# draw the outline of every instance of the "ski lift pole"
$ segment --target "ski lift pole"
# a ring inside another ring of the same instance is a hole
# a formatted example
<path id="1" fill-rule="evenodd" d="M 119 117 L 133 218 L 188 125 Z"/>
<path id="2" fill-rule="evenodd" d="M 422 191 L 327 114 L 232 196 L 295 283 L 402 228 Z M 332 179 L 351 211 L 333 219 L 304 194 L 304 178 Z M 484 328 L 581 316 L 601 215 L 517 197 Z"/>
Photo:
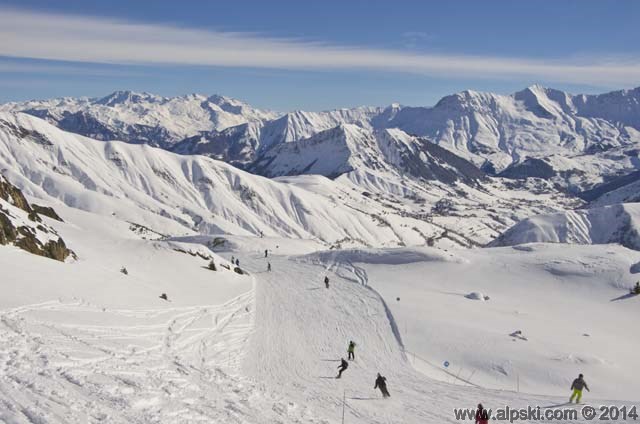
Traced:
<path id="1" fill-rule="evenodd" d="M 346 390 L 343 390 L 343 397 L 342 414 L 342 424 L 344 424 L 345 420 L 345 412 L 346 394 Z"/>

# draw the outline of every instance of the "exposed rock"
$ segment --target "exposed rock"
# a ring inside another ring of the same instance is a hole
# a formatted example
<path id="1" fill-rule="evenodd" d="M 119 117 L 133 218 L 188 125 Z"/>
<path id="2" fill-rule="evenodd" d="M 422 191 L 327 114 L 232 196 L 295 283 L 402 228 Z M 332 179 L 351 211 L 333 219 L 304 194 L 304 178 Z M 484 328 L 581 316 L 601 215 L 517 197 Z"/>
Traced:
<path id="1" fill-rule="evenodd" d="M 28 213 L 31 213 L 33 210 L 24 196 L 21 191 L 10 183 L 2 176 L 0 179 L 0 197 L 13 205 L 18 208 L 23 210 Z"/>
<path id="2" fill-rule="evenodd" d="M 14 242 L 17 236 L 17 229 L 13 226 L 11 221 L 7 215 L 0 210 L 0 245 L 5 245 Z"/>
<path id="3" fill-rule="evenodd" d="M 0 203 L 0 245 L 12 244 L 21 249 L 33 254 L 64 262 L 69 255 L 76 256 L 66 245 L 63 239 L 58 236 L 55 230 L 40 223 L 42 220 L 36 211 L 28 202 L 20 190 L 8 182 L 4 177 L 0 177 L 0 199 L 5 202 L 6 210 Z M 50 213 L 59 219 L 58 215 L 50 208 L 41 208 Z M 34 225 L 30 221 L 38 223 Z"/>
<path id="4" fill-rule="evenodd" d="M 42 206 L 35 204 L 31 205 L 33 209 L 37 214 L 46 216 L 52 219 L 62 222 L 64 222 L 62 218 L 58 215 L 54 209 L 50 207 Z"/>

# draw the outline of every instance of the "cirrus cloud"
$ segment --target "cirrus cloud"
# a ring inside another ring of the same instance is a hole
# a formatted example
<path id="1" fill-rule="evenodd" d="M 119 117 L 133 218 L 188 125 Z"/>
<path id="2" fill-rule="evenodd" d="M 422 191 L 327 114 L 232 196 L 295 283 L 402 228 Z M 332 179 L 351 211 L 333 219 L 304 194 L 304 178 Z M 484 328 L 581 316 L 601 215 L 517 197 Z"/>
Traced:
<path id="1" fill-rule="evenodd" d="M 640 57 L 576 58 L 550 60 L 474 55 L 432 54 L 310 42 L 298 39 L 278 39 L 252 33 L 239 33 L 194 29 L 162 24 L 141 23 L 87 16 L 54 14 L 14 9 L 0 9 L 0 55 L 12 57 L 92 63 L 154 65 L 158 64 L 265 68 L 299 70 L 370 70 L 443 76 L 486 78 L 526 78 L 558 82 L 600 85 L 615 84 L 628 86 L 640 83 Z"/>

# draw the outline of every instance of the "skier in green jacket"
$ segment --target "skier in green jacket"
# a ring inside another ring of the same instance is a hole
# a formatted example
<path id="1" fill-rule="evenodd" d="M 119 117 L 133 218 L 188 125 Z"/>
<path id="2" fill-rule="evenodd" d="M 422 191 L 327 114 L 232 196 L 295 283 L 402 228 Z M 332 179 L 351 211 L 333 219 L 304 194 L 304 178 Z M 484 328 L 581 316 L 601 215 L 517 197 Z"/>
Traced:
<path id="1" fill-rule="evenodd" d="M 354 360 L 355 358 L 355 353 L 354 355 L 356 345 L 354 341 L 350 341 L 348 347 L 348 359 L 350 360 Z"/>

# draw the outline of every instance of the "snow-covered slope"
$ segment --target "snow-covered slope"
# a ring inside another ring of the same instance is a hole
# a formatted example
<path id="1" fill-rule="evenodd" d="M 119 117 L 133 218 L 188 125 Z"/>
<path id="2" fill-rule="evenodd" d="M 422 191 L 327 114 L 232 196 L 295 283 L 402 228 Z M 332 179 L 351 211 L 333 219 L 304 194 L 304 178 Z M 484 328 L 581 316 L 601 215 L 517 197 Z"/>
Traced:
<path id="1" fill-rule="evenodd" d="M 0 165 L 8 176 L 21 186 L 26 193 L 45 198 L 56 198 L 70 206 L 105 214 L 115 214 L 133 222 L 144 223 L 162 233 L 183 234 L 195 230 L 205 232 L 229 232 L 239 234 L 277 234 L 303 238 L 319 238 L 327 242 L 349 238 L 360 240 L 390 242 L 397 239 L 390 229 L 381 229 L 369 214 L 338 206 L 325 197 L 294 186 L 280 183 L 246 173 L 226 164 L 203 157 L 178 155 L 145 146 L 135 146 L 119 142 L 100 142 L 63 132 L 36 118 L 21 114 L 15 115 L 4 114 L 0 118 Z"/>
<path id="2" fill-rule="evenodd" d="M 129 91 L 118 91 L 101 98 L 64 98 L 40 101 L 37 100 L 0 105 L 0 111 L 23 112 L 42 118 L 65 130 L 100 140 L 119 140 L 135 143 L 143 143 L 166 148 L 179 141 L 203 131 L 219 130 L 247 122 L 258 121 L 275 118 L 277 113 L 256 109 L 238 100 L 218 95 L 206 96 L 195 94 L 176 97 L 164 97 L 146 93 L 137 93 Z"/>
<path id="3" fill-rule="evenodd" d="M 627 295 L 636 278 L 630 270 L 640 258 L 640 254 L 617 246 L 538 245 L 519 248 L 482 249 L 445 252 L 429 249 L 346 251 L 310 256 L 326 266 L 343 276 L 361 282 L 379 293 L 386 302 L 409 361 L 415 367 L 432 378 L 468 386 L 468 382 L 487 388 L 565 396 L 571 380 L 580 372 L 585 374 L 592 390 L 588 399 L 601 392 L 604 397 L 624 399 L 636 396 L 627 391 L 638 392 L 639 386 L 624 364 L 632 360 L 635 341 L 628 336 L 640 314 L 638 309 L 640 297 L 632 298 Z M 488 297 L 486 301 L 473 300 L 469 293 L 479 292 Z M 367 340 L 359 347 L 363 355 L 371 355 Z M 488 393 L 483 390 L 479 400 L 483 402 Z"/>
<path id="4" fill-rule="evenodd" d="M 131 222 L 142 223 L 160 233 L 178 235 L 195 231 L 206 233 L 260 234 L 294 238 L 315 239 L 326 245 L 346 245 L 391 246 L 424 244 L 473 246 L 486 243 L 516 221 L 532 214 L 547 213 L 573 204 L 573 200 L 565 197 L 544 181 L 531 181 L 523 186 L 514 186 L 492 179 L 479 186 L 464 181 L 463 174 L 434 154 L 426 162 L 455 176 L 459 174 L 459 181 L 432 180 L 428 185 L 422 180 L 370 168 L 355 170 L 333 181 L 321 176 L 303 176 L 275 181 L 241 171 L 227 164 L 201 156 L 184 156 L 143 145 L 135 145 L 119 142 L 100 142 L 62 131 L 37 118 L 24 114 L 2 114 L 0 118 L 0 167 L 8 178 L 28 194 L 47 199 L 56 199 L 70 206 L 107 215 L 116 214 Z"/>
<path id="5" fill-rule="evenodd" d="M 640 250 L 640 203 L 629 203 L 564 212 L 555 214 L 530 217 L 520 222 L 489 244 L 491 246 L 508 246 L 535 242 L 558 243 L 593 244 L 600 244 L 617 243 L 631 249 Z"/>
<path id="6" fill-rule="evenodd" d="M 635 367 L 638 340 L 632 336 L 638 319 L 637 299 L 623 297 L 632 279 L 628 268 L 640 259 L 637 252 L 611 246 L 530 246 L 526 249 L 484 249 L 448 252 L 436 249 L 332 251 L 292 257 L 277 255 L 279 240 L 263 238 L 233 240 L 238 249 L 219 256 L 203 246 L 174 240 L 144 240 L 124 221 L 60 206 L 59 211 L 65 222 L 50 222 L 70 244 L 78 247 L 78 261 L 66 264 L 37 257 L 10 247 L 0 247 L 0 269 L 9 270 L 9 278 L 0 278 L 0 420 L 11 423 L 177 423 L 198 422 L 243 423 L 341 423 L 344 409 L 345 422 L 359 424 L 456 422 L 452 408 L 473 408 L 479 401 L 489 407 L 561 409 L 567 398 L 570 381 L 582 371 L 592 390 L 582 400 L 590 405 L 637 405 L 638 380 L 629 370 Z M 337 363 L 350 340 L 356 341 L 355 359 L 340 379 L 335 379 Z M 384 401 L 373 386 L 377 372 L 386 376 L 391 398 Z M 224 268 L 233 254 L 251 275 L 239 275 Z M 492 298 L 484 303 L 464 298 L 469 291 L 481 291 Z M 588 310 L 598 319 L 576 319 L 576 310 Z M 212 258 L 220 266 L 216 272 L 206 270 L 207 258 Z M 332 286 L 325 290 L 322 280 L 327 274 Z M 266 260 L 261 253 L 266 247 L 272 252 Z M 521 329 L 522 338 L 508 336 Z M 128 276 L 118 271 L 126 265 Z M 269 261 L 273 272 L 264 272 Z M 166 292 L 168 301 L 158 298 Z"/>

